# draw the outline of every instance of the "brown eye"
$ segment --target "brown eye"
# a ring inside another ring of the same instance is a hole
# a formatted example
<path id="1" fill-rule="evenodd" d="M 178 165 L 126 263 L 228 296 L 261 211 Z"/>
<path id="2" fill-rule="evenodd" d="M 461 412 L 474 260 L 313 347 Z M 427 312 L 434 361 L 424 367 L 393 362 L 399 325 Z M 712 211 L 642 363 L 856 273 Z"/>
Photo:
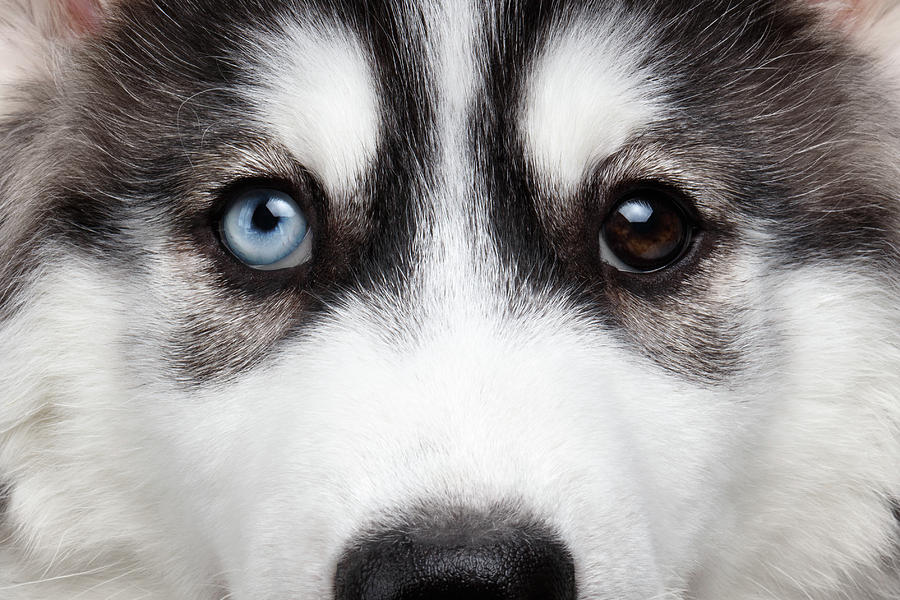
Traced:
<path id="1" fill-rule="evenodd" d="M 601 259 L 619 270 L 631 272 L 651 272 L 665 268 L 682 256 L 690 243 L 692 227 L 679 202 L 669 193 L 654 189 L 641 189 L 630 193 L 613 209 L 602 224 L 600 235 Z"/>

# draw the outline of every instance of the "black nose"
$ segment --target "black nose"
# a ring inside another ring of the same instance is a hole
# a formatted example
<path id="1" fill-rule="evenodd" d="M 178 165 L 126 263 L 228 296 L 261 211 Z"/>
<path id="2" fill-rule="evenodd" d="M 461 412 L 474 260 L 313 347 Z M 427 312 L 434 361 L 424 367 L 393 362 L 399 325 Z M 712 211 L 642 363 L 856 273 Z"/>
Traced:
<path id="1" fill-rule="evenodd" d="M 370 537 L 344 554 L 338 566 L 335 582 L 335 600 L 575 600 L 574 564 L 565 547 L 550 535 L 534 526 L 488 523 L 480 518 L 448 520 L 439 525 L 419 525 L 384 531 Z"/>

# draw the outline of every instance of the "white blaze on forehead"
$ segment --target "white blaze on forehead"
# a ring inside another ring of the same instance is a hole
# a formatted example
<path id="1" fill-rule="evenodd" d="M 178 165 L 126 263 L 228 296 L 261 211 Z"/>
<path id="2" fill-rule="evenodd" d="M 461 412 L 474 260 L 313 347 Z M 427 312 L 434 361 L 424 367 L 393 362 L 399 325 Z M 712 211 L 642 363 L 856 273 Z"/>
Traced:
<path id="1" fill-rule="evenodd" d="M 469 0 L 449 6 L 440 2 L 426 6 L 426 18 L 430 43 L 428 60 L 435 74 L 434 81 L 437 96 L 435 102 L 437 115 L 435 135 L 439 141 L 436 171 L 442 176 L 442 187 L 433 191 L 445 197 L 434 208 L 442 209 L 460 203 L 466 207 L 471 200 L 471 188 L 464 185 L 472 176 L 472 159 L 468 141 L 469 111 L 478 85 L 477 50 L 478 36 L 478 7 Z"/>
<path id="2" fill-rule="evenodd" d="M 491 271 L 494 256 L 490 240 L 482 229 L 472 224 L 488 222 L 481 189 L 473 166 L 475 162 L 471 146 L 471 110 L 482 84 L 481 47 L 485 41 L 482 28 L 484 5 L 472 0 L 466 0 L 453 3 L 434 2 L 423 5 L 429 45 L 427 59 L 433 73 L 435 117 L 434 133 L 436 153 L 433 168 L 433 183 L 427 191 L 423 206 L 424 218 L 433 220 L 432 227 L 420 229 L 417 244 L 424 249 L 418 272 L 424 279 L 420 287 L 436 298 L 432 311 L 443 312 L 446 322 L 455 322 L 457 313 L 483 304 L 486 294 L 479 272 Z"/>
<path id="3" fill-rule="evenodd" d="M 557 186 L 567 189 L 578 185 L 589 170 L 621 147 L 631 135 L 653 120 L 660 111 L 660 91 L 651 74 L 641 63 L 648 49 L 643 27 L 632 21 L 614 17 L 607 21 L 574 25 L 552 37 L 539 55 L 526 88 L 523 107 L 523 125 L 527 151 L 537 167 Z"/>
<path id="4" fill-rule="evenodd" d="M 335 198 L 352 189 L 374 157 L 379 135 L 379 110 L 376 92 L 376 84 L 369 59 L 360 41 L 354 34 L 334 24 L 327 26 L 290 24 L 283 32 L 260 47 L 260 88 L 253 90 L 251 99 L 257 107 L 259 118 L 302 165 L 318 176 Z"/>

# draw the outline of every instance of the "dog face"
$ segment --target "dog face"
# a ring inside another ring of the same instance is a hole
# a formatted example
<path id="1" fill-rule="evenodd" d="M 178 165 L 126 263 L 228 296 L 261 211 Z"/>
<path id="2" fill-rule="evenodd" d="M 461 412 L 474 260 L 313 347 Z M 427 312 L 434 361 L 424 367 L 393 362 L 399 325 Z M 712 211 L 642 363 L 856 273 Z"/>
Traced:
<path id="1" fill-rule="evenodd" d="M 88 3 L 73 2 L 84 37 L 41 56 L 56 57 L 7 97 L 0 154 L 0 394 L 0 474 L 7 483 L 0 588 L 20 599 L 148 593 L 153 598 L 375 599 L 441 597 L 589 599 L 713 598 L 891 598 L 900 593 L 896 572 L 900 394 L 897 288 L 898 177 L 892 97 L 877 80 L 876 64 L 805 5 L 751 2 L 400 4 L 133 0 L 95 16 Z"/>

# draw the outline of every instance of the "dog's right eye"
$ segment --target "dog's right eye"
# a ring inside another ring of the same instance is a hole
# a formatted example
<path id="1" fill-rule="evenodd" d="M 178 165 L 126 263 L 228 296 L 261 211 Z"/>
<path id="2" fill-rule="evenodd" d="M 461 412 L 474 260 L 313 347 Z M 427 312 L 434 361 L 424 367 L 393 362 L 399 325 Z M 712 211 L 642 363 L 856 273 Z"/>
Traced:
<path id="1" fill-rule="evenodd" d="M 251 188 L 237 195 L 228 205 L 220 221 L 219 230 L 223 245 L 239 260 L 251 268 L 262 270 L 276 270 L 296 267 L 310 260 L 312 253 L 312 236 L 307 218 L 295 200 L 288 193 L 268 188 Z"/>

